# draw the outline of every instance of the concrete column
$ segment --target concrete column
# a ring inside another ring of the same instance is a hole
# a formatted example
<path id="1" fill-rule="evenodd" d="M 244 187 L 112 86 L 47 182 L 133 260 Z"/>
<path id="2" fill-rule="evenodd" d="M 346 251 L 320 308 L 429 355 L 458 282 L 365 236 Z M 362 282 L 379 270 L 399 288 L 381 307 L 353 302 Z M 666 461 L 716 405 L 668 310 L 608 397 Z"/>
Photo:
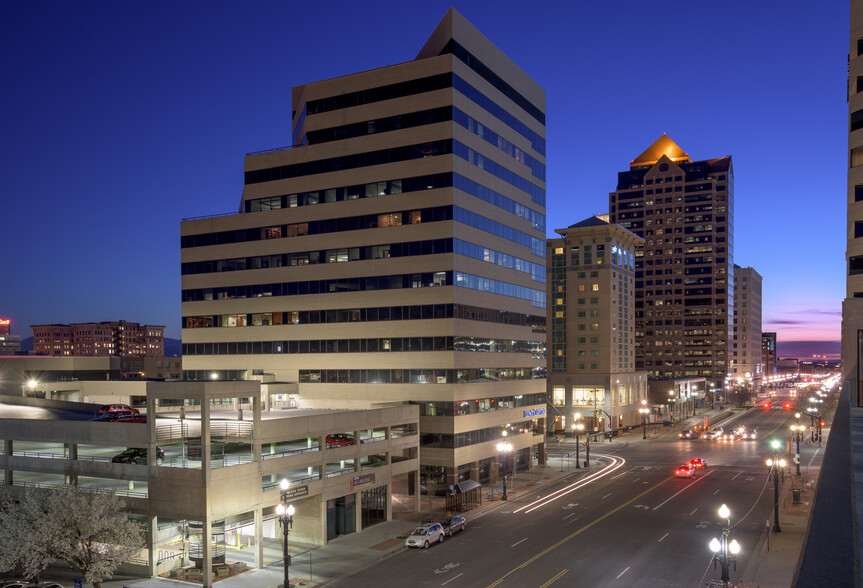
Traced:
<path id="1" fill-rule="evenodd" d="M 11 456 L 13 452 L 13 441 L 8 439 L 4 441 L 4 448 L 5 454 L 7 458 Z M 13 469 L 5 469 L 5 483 L 7 487 L 11 487 L 13 483 Z"/>
<path id="2" fill-rule="evenodd" d="M 148 555 L 147 559 L 148 563 L 148 573 L 151 577 L 156 575 L 157 554 L 156 552 L 158 523 L 158 519 L 155 515 L 148 517 L 148 539 L 147 543 Z"/>
<path id="3" fill-rule="evenodd" d="M 212 524 L 208 517 L 202 524 L 202 550 L 203 588 L 213 588 L 214 578 L 212 560 Z"/>
<path id="4" fill-rule="evenodd" d="M 255 550 L 254 563 L 256 568 L 260 568 L 263 566 L 264 558 L 263 547 L 264 543 L 262 535 L 262 508 L 259 507 L 254 509 L 254 522 Z"/>
<path id="5" fill-rule="evenodd" d="M 252 397 L 252 437 L 253 459 L 256 463 L 262 461 L 262 449 L 260 437 L 261 425 L 261 402 L 259 394 Z"/>
<path id="6" fill-rule="evenodd" d="M 386 486 L 385 513 L 385 521 L 392 521 L 392 484 L 389 480 Z"/>
<path id="7" fill-rule="evenodd" d="M 362 523 L 362 492 L 354 492 L 355 500 L 355 526 L 356 532 L 360 532 L 363 530 Z"/>
<path id="8" fill-rule="evenodd" d="M 497 457 L 493 457 L 490 463 L 490 470 L 489 474 L 491 483 L 495 483 L 500 481 L 500 463 Z"/>
<path id="9" fill-rule="evenodd" d="M 479 461 L 474 461 L 470 463 L 470 479 L 479 482 Z"/>
<path id="10" fill-rule="evenodd" d="M 420 476 L 419 471 L 414 471 L 409 473 L 409 475 L 414 477 L 414 510 L 419 511 L 421 508 L 421 501 Z"/>

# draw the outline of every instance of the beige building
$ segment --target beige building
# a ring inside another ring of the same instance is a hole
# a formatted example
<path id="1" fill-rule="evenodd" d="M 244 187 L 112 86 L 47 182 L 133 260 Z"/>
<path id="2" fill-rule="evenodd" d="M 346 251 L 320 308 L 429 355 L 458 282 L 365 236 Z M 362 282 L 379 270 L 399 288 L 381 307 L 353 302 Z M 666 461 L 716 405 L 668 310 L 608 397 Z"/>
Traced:
<path id="1" fill-rule="evenodd" d="M 849 123 L 848 146 L 849 154 L 847 182 L 846 254 L 847 266 L 846 290 L 842 313 L 842 361 L 843 389 L 854 398 L 859 406 L 863 406 L 863 375 L 860 368 L 863 351 L 863 5 L 856 0 L 851 3 L 849 60 L 848 65 L 848 93 Z"/>
<path id="2" fill-rule="evenodd" d="M 636 370 L 645 370 L 649 377 L 668 379 L 704 377 L 718 390 L 730 385 L 733 309 L 733 173 L 730 156 L 695 162 L 665 134 L 630 163 L 629 170 L 619 172 L 617 190 L 610 194 L 610 222 L 621 224 L 644 239 L 644 244 L 635 254 L 635 306 Z"/>
<path id="3" fill-rule="evenodd" d="M 762 348 L 762 277 L 757 271 L 750 267 L 745 268 L 735 265 L 734 292 L 733 359 L 735 384 L 750 387 L 753 392 L 757 393 L 763 384 L 764 370 Z"/>
<path id="4" fill-rule="evenodd" d="M 418 404 L 421 417 L 421 471 L 424 484 L 451 484 L 469 478 L 485 483 L 496 475 L 498 456 L 495 445 L 509 426 L 514 468 L 529 468 L 535 454 L 542 460 L 545 425 L 545 91 L 456 11 L 449 11 L 414 60 L 293 88 L 293 146 L 246 156 L 245 185 L 237 214 L 189 220 L 181 224 L 183 359 L 187 379 L 259 379 L 281 393 L 273 400 L 308 407 L 364 408 L 405 403 Z"/>
<path id="5" fill-rule="evenodd" d="M 50 387 L 34 385 L 32 393 L 46 398 L 0 396 L 0 477 L 16 497 L 29 487 L 46 488 L 74 484 L 85 491 L 112 491 L 125 498 L 130 514 L 147 524 L 147 544 L 140 556 L 120 569 L 136 575 L 160 575 L 173 571 L 172 576 L 213 586 L 214 567 L 201 562 L 230 565 L 236 561 L 227 547 L 248 547 L 255 567 L 264 566 L 264 543 L 282 536 L 275 509 L 280 500 L 280 481 L 289 480 L 290 501 L 296 510 L 291 536 L 307 543 L 323 544 L 332 539 L 392 519 L 393 490 L 418 508 L 418 407 L 403 405 L 360 411 L 332 410 L 264 410 L 259 382 L 81 382 L 69 383 L 62 400 L 49 399 Z M 148 417 L 146 423 L 96 422 L 91 420 L 99 403 L 131 403 L 138 397 L 145 399 L 140 411 Z M 194 563 L 199 571 L 182 570 Z"/>
<path id="6" fill-rule="evenodd" d="M 594 216 L 557 232 L 561 238 L 547 240 L 548 294 L 547 324 L 549 328 L 548 381 L 549 410 L 555 431 L 569 431 L 579 418 L 589 432 L 603 432 L 640 424 L 641 400 L 646 398 L 646 373 L 635 371 L 634 310 L 634 252 L 643 240 L 628 230 Z"/>

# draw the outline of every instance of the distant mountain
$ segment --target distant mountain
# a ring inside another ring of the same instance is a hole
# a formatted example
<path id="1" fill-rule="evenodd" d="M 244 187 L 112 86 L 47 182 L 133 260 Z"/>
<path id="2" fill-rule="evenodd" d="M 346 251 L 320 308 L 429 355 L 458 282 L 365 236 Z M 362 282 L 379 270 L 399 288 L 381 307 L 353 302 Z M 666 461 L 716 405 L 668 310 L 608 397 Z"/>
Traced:
<path id="1" fill-rule="evenodd" d="M 181 354 L 182 344 L 181 339 L 164 338 L 164 350 L 165 356 L 180 356 Z M 21 340 L 21 352 L 33 352 L 33 336 Z"/>
<path id="2" fill-rule="evenodd" d="M 182 344 L 181 339 L 164 338 L 164 352 L 165 356 L 181 356 Z"/>

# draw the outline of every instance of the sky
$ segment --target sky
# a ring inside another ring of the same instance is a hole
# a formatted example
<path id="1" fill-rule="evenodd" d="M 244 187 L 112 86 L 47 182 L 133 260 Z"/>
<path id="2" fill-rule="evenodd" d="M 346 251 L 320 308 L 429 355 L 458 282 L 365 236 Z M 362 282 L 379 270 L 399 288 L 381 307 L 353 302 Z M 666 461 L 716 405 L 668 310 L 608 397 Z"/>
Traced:
<path id="1" fill-rule="evenodd" d="M 186 218 L 237 211 L 243 187 L 243 156 L 249 152 L 290 145 L 292 86 L 412 60 L 451 4 L 434 0 L 357 2 L 221 1 L 147 2 L 6 0 L 0 4 L 0 246 L 4 268 L 0 283 L 0 317 L 13 319 L 13 332 L 28 338 L 31 324 L 119 320 L 166 325 L 166 337 L 181 338 L 179 221 Z M 692 2 L 674 6 L 643 2 L 520 2 L 497 0 L 452 4 L 547 92 L 547 233 L 608 210 L 608 194 L 616 188 L 617 173 L 665 132 L 695 160 L 732 155 L 735 176 L 734 263 L 756 269 L 763 277 L 763 331 L 776 331 L 783 341 L 838 341 L 844 292 L 847 140 L 846 90 L 849 5 L 845 2 L 763 1 Z"/>

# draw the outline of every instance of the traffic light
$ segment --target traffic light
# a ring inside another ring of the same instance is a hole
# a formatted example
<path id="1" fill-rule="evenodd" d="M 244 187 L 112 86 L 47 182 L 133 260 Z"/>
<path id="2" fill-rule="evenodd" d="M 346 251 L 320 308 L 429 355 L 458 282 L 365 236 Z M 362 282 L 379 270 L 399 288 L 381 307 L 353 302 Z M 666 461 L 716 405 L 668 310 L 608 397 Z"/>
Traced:
<path id="1" fill-rule="evenodd" d="M 765 409 L 769 409 L 770 407 L 770 403 L 768 402 L 764 402 L 762 405 L 763 408 Z"/>
<path id="2" fill-rule="evenodd" d="M 818 426 L 823 427 L 825 426 L 825 421 L 821 420 L 823 421 L 820 421 L 820 425 Z"/>
<path id="3" fill-rule="evenodd" d="M 784 405 L 784 409 L 786 410 L 790 410 L 791 408 L 791 403 L 786 402 Z"/>

